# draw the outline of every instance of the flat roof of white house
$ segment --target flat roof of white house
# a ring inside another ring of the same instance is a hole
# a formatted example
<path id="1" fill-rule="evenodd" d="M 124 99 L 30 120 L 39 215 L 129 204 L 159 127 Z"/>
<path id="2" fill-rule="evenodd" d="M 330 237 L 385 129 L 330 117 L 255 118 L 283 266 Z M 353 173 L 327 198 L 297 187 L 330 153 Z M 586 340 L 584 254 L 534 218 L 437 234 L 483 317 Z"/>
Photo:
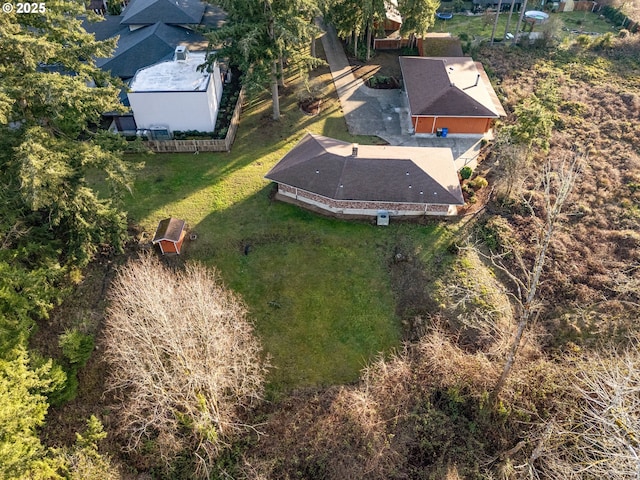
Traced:
<path id="1" fill-rule="evenodd" d="M 130 84 L 130 90 L 134 92 L 161 92 L 184 91 L 206 91 L 210 73 L 203 71 L 198 71 L 197 67 L 205 62 L 206 53 L 202 52 L 189 52 L 186 60 L 178 61 L 174 60 L 161 62 L 141 69 L 137 71 Z"/>

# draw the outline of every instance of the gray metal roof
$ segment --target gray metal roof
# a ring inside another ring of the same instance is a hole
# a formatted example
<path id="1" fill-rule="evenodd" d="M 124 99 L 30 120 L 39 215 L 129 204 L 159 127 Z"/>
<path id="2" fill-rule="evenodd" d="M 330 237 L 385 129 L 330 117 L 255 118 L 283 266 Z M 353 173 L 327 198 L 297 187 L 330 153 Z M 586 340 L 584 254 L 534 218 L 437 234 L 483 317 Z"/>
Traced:
<path id="1" fill-rule="evenodd" d="M 268 172 L 264 178 L 336 200 L 369 201 L 457 205 L 465 204 L 463 198 L 451 150 L 447 148 L 437 148 L 358 145 L 356 156 L 352 156 L 353 144 L 314 134 L 308 134 Z"/>
<path id="2" fill-rule="evenodd" d="M 161 61 L 172 59 L 176 45 L 185 45 L 192 50 L 205 50 L 208 42 L 202 35 L 186 28 L 158 23 L 153 25 L 147 26 L 131 31 L 126 27 L 120 29 L 117 33 L 119 38 L 117 47 L 112 57 L 104 59 L 97 59 L 96 65 L 106 71 L 110 71 L 112 75 L 122 78 L 132 78 L 139 69 Z"/>
<path id="3" fill-rule="evenodd" d="M 168 24 L 181 25 L 197 25 L 201 23 L 206 5 L 198 0 L 132 0 L 124 9 L 121 23 L 124 25 L 148 25 L 160 22 Z"/>

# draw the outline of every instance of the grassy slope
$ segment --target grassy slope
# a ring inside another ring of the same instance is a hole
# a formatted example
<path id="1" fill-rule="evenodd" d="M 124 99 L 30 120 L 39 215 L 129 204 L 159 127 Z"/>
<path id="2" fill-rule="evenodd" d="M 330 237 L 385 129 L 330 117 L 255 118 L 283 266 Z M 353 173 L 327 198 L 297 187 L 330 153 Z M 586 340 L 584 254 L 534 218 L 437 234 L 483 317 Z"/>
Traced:
<path id="1" fill-rule="evenodd" d="M 353 223 L 320 217 L 295 207 L 270 200 L 271 186 L 262 176 L 308 131 L 362 143 L 376 142 L 375 138 L 348 136 L 329 77 L 325 68 L 321 77 L 331 95 L 324 101 L 322 114 L 315 117 L 303 116 L 294 100 L 294 78 L 282 99 L 283 120 L 274 123 L 270 118 L 270 102 L 263 100 L 251 103 L 244 111 L 237 139 L 231 153 L 190 155 L 157 155 L 145 159 L 146 164 L 126 205 L 131 219 L 152 235 L 158 220 L 168 216 L 184 217 L 199 239 L 186 244 L 184 258 L 201 261 L 218 269 L 226 283 L 245 298 L 267 350 L 273 357 L 272 385 L 278 390 L 300 386 L 343 383 L 357 380 L 360 368 L 377 352 L 386 351 L 400 343 L 401 331 L 387 269 L 387 263 L 399 238 L 420 244 L 423 251 L 429 251 L 429 244 L 447 231 L 442 225 L 426 228 L 413 225 L 393 225 L 383 230 L 366 223 Z M 250 245 L 250 254 L 244 255 L 245 245 Z"/>

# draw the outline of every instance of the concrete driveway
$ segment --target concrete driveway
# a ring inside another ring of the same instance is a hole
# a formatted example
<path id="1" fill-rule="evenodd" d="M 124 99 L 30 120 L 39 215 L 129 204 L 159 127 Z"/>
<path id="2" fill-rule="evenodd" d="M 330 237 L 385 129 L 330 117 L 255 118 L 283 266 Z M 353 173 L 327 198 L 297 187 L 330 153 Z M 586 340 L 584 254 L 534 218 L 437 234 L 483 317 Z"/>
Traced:
<path id="1" fill-rule="evenodd" d="M 415 135 L 412 131 L 407 99 L 404 91 L 399 89 L 374 89 L 367 87 L 361 79 L 352 74 L 352 70 L 333 26 L 323 24 L 321 20 L 317 20 L 318 25 L 325 31 L 321 38 L 349 132 L 354 135 L 369 135 L 378 136 L 392 145 L 404 146 L 443 147 L 451 148 L 458 170 L 467 164 L 474 169 L 484 135 L 449 135 L 445 138 L 425 134 Z"/>

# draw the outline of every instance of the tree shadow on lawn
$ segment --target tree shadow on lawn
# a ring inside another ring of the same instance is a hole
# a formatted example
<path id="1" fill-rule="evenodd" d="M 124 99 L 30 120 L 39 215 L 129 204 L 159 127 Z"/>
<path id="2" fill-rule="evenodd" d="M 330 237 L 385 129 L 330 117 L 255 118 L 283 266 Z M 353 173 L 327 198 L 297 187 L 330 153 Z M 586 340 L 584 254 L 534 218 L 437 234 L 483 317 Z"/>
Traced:
<path id="1" fill-rule="evenodd" d="M 395 285 L 402 274 L 392 260 L 400 245 L 410 259 L 430 248 L 441 249 L 440 244 L 447 227 L 441 222 L 426 225 L 399 223 L 383 228 L 375 226 L 374 222 L 341 220 L 318 215 L 293 205 L 273 201 L 271 184 L 227 208 L 211 213 L 193 228 L 198 238 L 185 244 L 183 259 L 199 261 L 216 268 L 227 286 L 242 296 L 248 307 L 266 351 L 271 355 L 274 366 L 270 376 L 270 392 L 277 395 L 297 387 L 352 383 L 359 378 L 360 370 L 380 352 L 387 352 L 399 346 L 404 333 L 397 301 L 405 301 L 407 297 L 398 296 Z M 419 285 L 414 293 L 429 296 L 425 285 Z M 417 299 L 412 298 L 412 316 L 415 312 Z M 429 307 L 426 296 L 422 306 Z"/>
<path id="2" fill-rule="evenodd" d="M 389 288 L 384 255 L 379 252 L 388 248 L 373 235 L 374 227 L 367 223 L 351 223 L 319 216 L 294 206 L 272 201 L 271 184 L 240 202 L 211 214 L 193 227 L 198 239 L 188 243 L 185 249 L 185 259 L 197 260 L 217 268 L 226 285 L 243 297 L 267 352 L 271 355 L 275 367 L 269 376 L 273 391 L 280 392 L 301 386 L 349 383 L 357 380 L 362 367 L 376 354 L 400 345 L 400 326 L 394 315 L 394 300 Z"/>
<path id="3" fill-rule="evenodd" d="M 254 182 L 261 179 L 263 172 L 253 172 L 257 169 L 266 171 L 265 164 L 280 158 L 276 151 L 284 149 L 289 139 L 267 145 L 254 135 L 251 141 L 247 138 L 229 153 L 173 154 L 158 154 L 145 158 L 145 167 L 138 175 L 134 185 L 132 194 L 124 197 L 125 208 L 129 213 L 130 220 L 150 228 L 160 219 L 169 216 L 177 216 L 185 219 L 190 224 L 196 223 L 212 209 L 224 207 L 242 187 L 233 176 L 248 177 Z M 247 137 L 246 132 L 240 138 Z"/>

